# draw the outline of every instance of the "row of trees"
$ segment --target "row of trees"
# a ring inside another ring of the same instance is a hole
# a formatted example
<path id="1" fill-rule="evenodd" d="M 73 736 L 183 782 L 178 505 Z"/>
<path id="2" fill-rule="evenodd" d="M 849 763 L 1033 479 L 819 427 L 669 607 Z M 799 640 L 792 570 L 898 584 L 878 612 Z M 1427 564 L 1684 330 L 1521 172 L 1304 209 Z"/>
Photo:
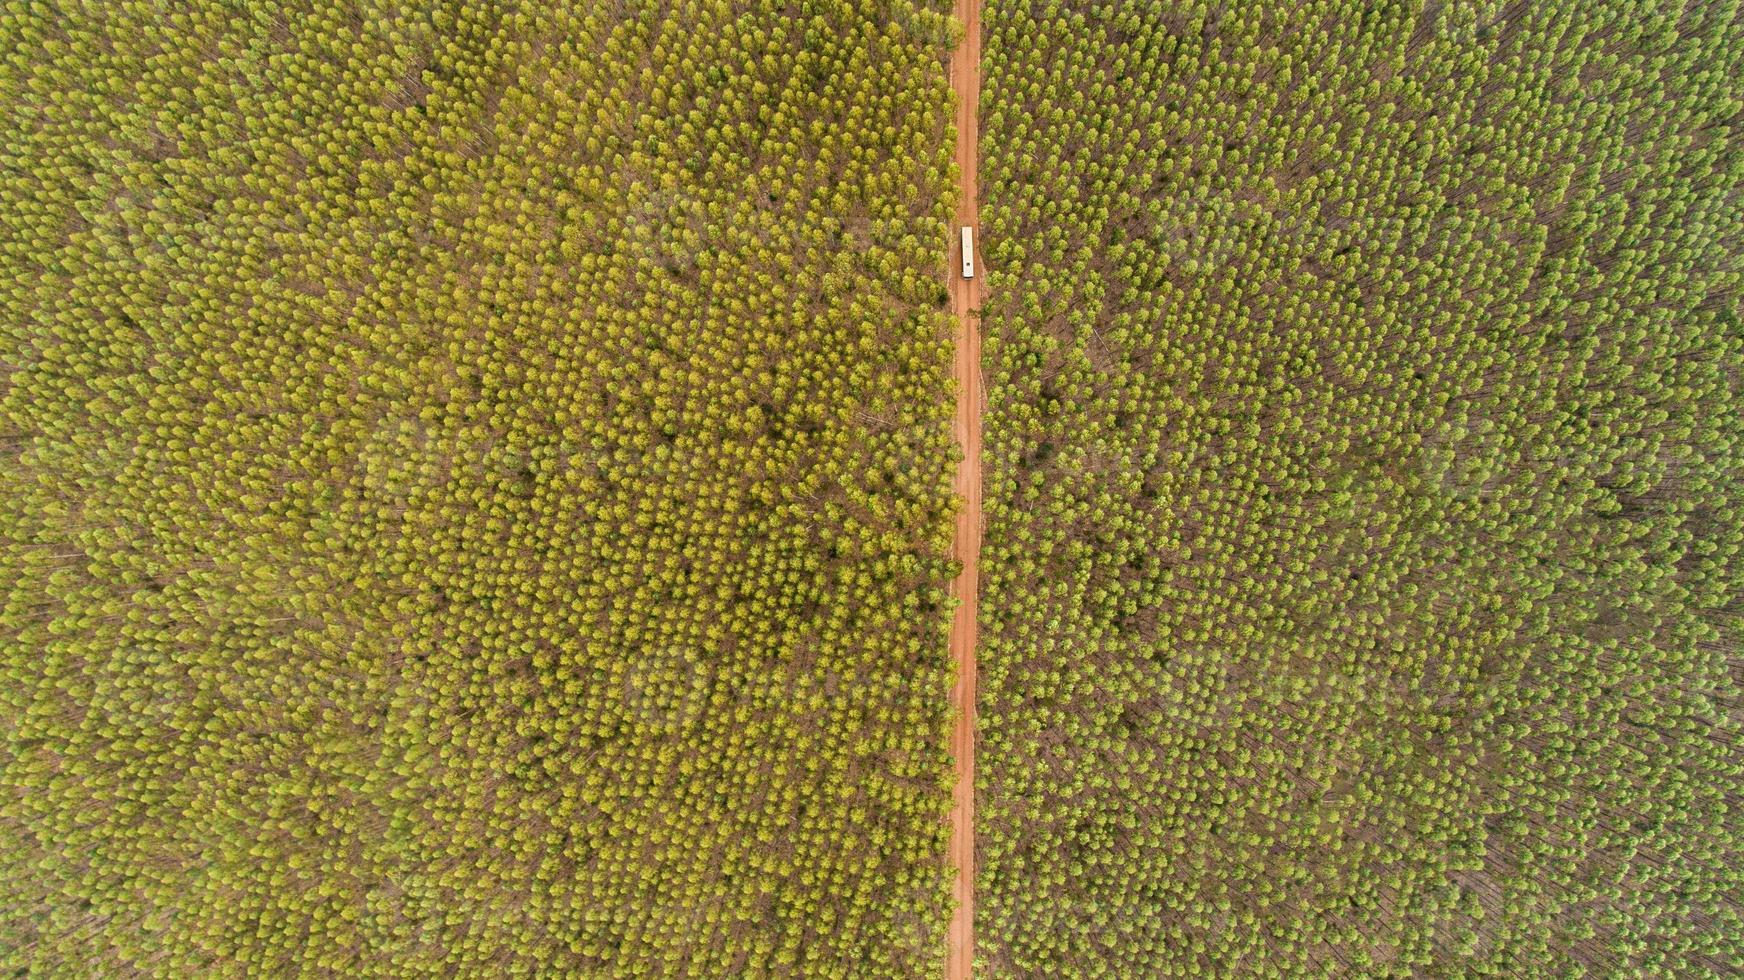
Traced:
<path id="1" fill-rule="evenodd" d="M 950 471 L 949 318 L 940 305 L 939 250 L 950 214 L 948 109 L 938 12 L 870 0 L 488 3 L 139 3 L 7 8 L 0 178 L 0 446 L 0 882 L 0 965 L 28 975 L 918 976 L 934 969 L 948 912 L 945 840 Z"/>
<path id="2" fill-rule="evenodd" d="M 990 0 L 983 133 L 988 414 L 978 805 L 978 940 L 991 976 L 1726 974 L 1742 957 L 1738 610 L 1744 541 L 1744 335 L 1738 330 L 1740 22 L 1732 4 L 1678 5 L 1658 16 L 1627 3 L 1037 4 Z"/>

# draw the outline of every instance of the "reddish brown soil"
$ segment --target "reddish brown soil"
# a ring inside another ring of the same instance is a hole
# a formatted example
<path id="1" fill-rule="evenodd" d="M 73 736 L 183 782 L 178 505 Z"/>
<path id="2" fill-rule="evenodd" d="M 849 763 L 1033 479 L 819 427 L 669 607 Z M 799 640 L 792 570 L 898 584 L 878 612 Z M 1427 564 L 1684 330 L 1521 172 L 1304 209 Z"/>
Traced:
<path id="1" fill-rule="evenodd" d="M 973 965 L 974 801 L 974 753 L 976 670 L 977 560 L 981 542 L 981 421 L 983 400 L 980 370 L 981 336 L 977 317 L 985 253 L 977 239 L 974 280 L 961 278 L 960 233 L 954 227 L 949 237 L 951 253 L 947 266 L 953 310 L 959 318 L 953 368 L 958 390 L 953 431 L 965 454 L 955 478 L 955 492 L 965 501 L 956 518 L 954 550 L 963 567 L 951 587 L 958 600 L 949 643 L 959 671 L 951 698 L 957 714 L 950 747 L 956 764 L 950 859 L 956 874 L 954 889 L 957 904 L 948 934 L 947 980 L 969 980 Z M 978 227 L 977 154 L 981 0 L 955 0 L 955 15 L 967 30 L 950 60 L 949 78 L 956 97 L 956 160 L 959 170 L 957 226 Z"/>

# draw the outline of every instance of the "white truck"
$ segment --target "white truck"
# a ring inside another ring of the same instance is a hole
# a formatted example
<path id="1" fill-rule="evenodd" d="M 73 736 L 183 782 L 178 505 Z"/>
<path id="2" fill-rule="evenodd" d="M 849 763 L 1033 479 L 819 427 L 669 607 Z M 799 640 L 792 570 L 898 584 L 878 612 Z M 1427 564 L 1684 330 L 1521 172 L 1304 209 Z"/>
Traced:
<path id="1" fill-rule="evenodd" d="M 961 234 L 962 276 L 966 279 L 972 279 L 974 275 L 973 231 L 971 227 L 962 226 Z"/>

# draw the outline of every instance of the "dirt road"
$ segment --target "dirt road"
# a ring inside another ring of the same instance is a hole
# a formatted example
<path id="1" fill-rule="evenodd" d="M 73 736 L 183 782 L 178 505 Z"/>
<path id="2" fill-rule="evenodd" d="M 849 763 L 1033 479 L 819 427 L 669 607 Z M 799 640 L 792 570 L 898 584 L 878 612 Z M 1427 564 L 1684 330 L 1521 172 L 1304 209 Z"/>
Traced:
<path id="1" fill-rule="evenodd" d="M 980 371 L 981 335 L 975 312 L 979 307 L 985 252 L 978 240 L 975 249 L 976 278 L 962 278 L 959 233 L 951 229 L 948 269 L 952 306 L 958 320 L 953 373 L 959 386 L 953 431 L 965 454 L 955 478 L 955 491 L 966 503 L 956 518 L 954 551 L 963 566 L 951 589 L 959 600 L 949 641 L 958 672 L 951 699 L 957 716 L 951 742 L 956 766 L 950 857 L 956 876 L 954 891 L 958 903 L 948 932 L 947 980 L 969 980 L 973 966 L 974 802 L 974 754 L 976 671 L 977 562 L 981 541 L 981 421 L 983 402 Z M 978 97 L 980 85 L 980 0 L 955 0 L 955 15 L 967 30 L 950 60 L 950 82 L 956 96 L 956 161 L 960 172 L 956 224 L 978 229 Z"/>

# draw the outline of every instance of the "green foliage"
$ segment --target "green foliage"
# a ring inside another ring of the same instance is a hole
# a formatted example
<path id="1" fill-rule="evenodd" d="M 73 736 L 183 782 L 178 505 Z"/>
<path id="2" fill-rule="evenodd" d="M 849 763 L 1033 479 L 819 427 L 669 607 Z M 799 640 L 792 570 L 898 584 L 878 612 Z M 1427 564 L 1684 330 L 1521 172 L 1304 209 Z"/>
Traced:
<path id="1" fill-rule="evenodd" d="M 1740 23 L 1734 4 L 1528 3 L 989 2 L 982 158 L 988 391 L 979 804 L 978 942 L 993 976 L 1727 974 L 1742 958 L 1739 681 L 1744 343 L 1735 314 L 1740 276 Z"/>
<path id="2" fill-rule="evenodd" d="M 0 497 L 0 966 L 32 975 L 911 976 L 929 972 L 943 943 L 950 475 L 949 320 L 936 298 L 949 206 L 950 142 L 940 19 L 916 5 L 867 1 L 138 2 L 9 3 L 0 15 L 0 161 Z"/>

